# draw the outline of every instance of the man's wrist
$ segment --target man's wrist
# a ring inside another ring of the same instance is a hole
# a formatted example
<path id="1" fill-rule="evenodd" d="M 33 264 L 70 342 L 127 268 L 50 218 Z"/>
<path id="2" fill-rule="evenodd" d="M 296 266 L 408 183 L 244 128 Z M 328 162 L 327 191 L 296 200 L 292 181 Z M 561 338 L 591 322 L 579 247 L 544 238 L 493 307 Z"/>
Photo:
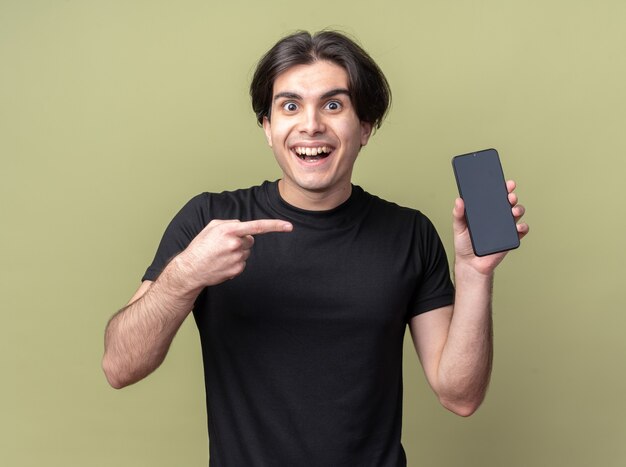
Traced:
<path id="1" fill-rule="evenodd" d="M 192 272 L 181 253 L 171 260 L 169 264 L 165 268 L 157 281 L 160 281 L 172 295 L 182 299 L 195 299 L 204 286 L 198 284 L 194 284 L 190 278 L 192 277 Z"/>
<path id="2" fill-rule="evenodd" d="M 488 272 L 478 270 L 472 265 L 466 261 L 460 260 L 457 258 L 455 262 L 454 270 L 455 282 L 459 283 L 459 280 L 472 283 L 489 283 L 493 282 L 494 274 L 494 270 L 486 271 Z"/>

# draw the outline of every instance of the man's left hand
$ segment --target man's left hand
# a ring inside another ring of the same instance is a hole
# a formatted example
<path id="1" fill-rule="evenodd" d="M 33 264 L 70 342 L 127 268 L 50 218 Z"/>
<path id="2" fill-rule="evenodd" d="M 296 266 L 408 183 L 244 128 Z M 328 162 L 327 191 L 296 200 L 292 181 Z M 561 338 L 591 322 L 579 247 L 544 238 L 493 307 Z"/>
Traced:
<path id="1" fill-rule="evenodd" d="M 476 256 L 473 250 L 465 216 L 465 209 L 463 200 L 457 197 L 453 211 L 453 223 L 455 254 L 456 255 L 455 264 L 457 267 L 463 265 L 469 266 L 477 272 L 481 274 L 488 275 L 492 274 L 496 267 L 504 258 L 508 252 L 503 252 L 481 257 Z M 518 203 L 518 197 L 514 192 L 516 185 L 512 179 L 506 182 L 508 194 L 508 199 L 511 205 L 512 213 L 515 219 L 517 230 L 520 240 L 529 232 L 529 225 L 520 221 L 525 212 L 524 206 Z"/>

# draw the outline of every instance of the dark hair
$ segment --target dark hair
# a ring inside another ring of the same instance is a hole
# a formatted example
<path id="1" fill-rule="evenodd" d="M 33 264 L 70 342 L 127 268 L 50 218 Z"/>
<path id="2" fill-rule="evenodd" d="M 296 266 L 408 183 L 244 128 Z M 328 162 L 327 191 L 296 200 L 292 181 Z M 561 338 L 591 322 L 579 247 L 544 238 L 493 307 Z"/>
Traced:
<path id="1" fill-rule="evenodd" d="M 342 33 L 326 30 L 314 34 L 304 31 L 300 31 L 282 38 L 259 61 L 250 86 L 250 93 L 252 100 L 252 106 L 257 118 L 258 123 L 262 124 L 264 117 L 270 118 L 274 84 L 276 77 L 293 66 L 310 64 L 318 60 L 326 60 L 334 63 L 345 69 L 348 76 L 351 101 L 360 120 L 379 128 L 388 110 L 391 100 L 391 91 L 384 75 L 378 66 L 364 49 Z"/>

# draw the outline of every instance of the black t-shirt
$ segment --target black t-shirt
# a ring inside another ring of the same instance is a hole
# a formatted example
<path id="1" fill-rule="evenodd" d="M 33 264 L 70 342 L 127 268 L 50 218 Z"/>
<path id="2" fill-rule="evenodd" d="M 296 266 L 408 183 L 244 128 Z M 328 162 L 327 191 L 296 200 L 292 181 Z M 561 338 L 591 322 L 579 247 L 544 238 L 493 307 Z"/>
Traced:
<path id="1" fill-rule="evenodd" d="M 290 233 L 270 233 L 257 236 L 244 272 L 232 280 L 204 289 L 192 310 L 200 333 L 204 364 L 210 448 L 210 466 L 240 467 L 244 466 L 395 467 L 407 465 L 401 442 L 402 404 L 402 361 L 403 339 L 408 320 L 417 314 L 452 304 L 454 294 L 444 250 L 432 223 L 419 212 L 382 200 L 354 185 L 350 199 L 331 211 L 305 211 L 287 204 L 279 195 L 277 182 L 265 182 L 261 186 L 217 194 L 204 193 L 193 198 L 175 217 L 166 230 L 154 260 L 143 279 L 154 281 L 170 259 L 184 249 L 212 219 L 238 219 L 242 221 L 266 218 L 287 219 L 295 227 Z"/>

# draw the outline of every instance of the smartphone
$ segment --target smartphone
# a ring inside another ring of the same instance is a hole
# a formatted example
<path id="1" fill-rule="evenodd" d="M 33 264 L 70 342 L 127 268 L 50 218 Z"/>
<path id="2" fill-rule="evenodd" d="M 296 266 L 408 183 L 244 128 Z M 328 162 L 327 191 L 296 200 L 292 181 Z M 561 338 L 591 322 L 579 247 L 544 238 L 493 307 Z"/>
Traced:
<path id="1" fill-rule="evenodd" d="M 508 198 L 508 193 L 504 176 L 498 153 L 495 149 L 487 149 L 453 157 L 452 163 L 460 196 L 465 204 L 465 213 L 474 252 L 477 256 L 484 256 L 517 248 L 520 243 L 515 221 Z"/>

